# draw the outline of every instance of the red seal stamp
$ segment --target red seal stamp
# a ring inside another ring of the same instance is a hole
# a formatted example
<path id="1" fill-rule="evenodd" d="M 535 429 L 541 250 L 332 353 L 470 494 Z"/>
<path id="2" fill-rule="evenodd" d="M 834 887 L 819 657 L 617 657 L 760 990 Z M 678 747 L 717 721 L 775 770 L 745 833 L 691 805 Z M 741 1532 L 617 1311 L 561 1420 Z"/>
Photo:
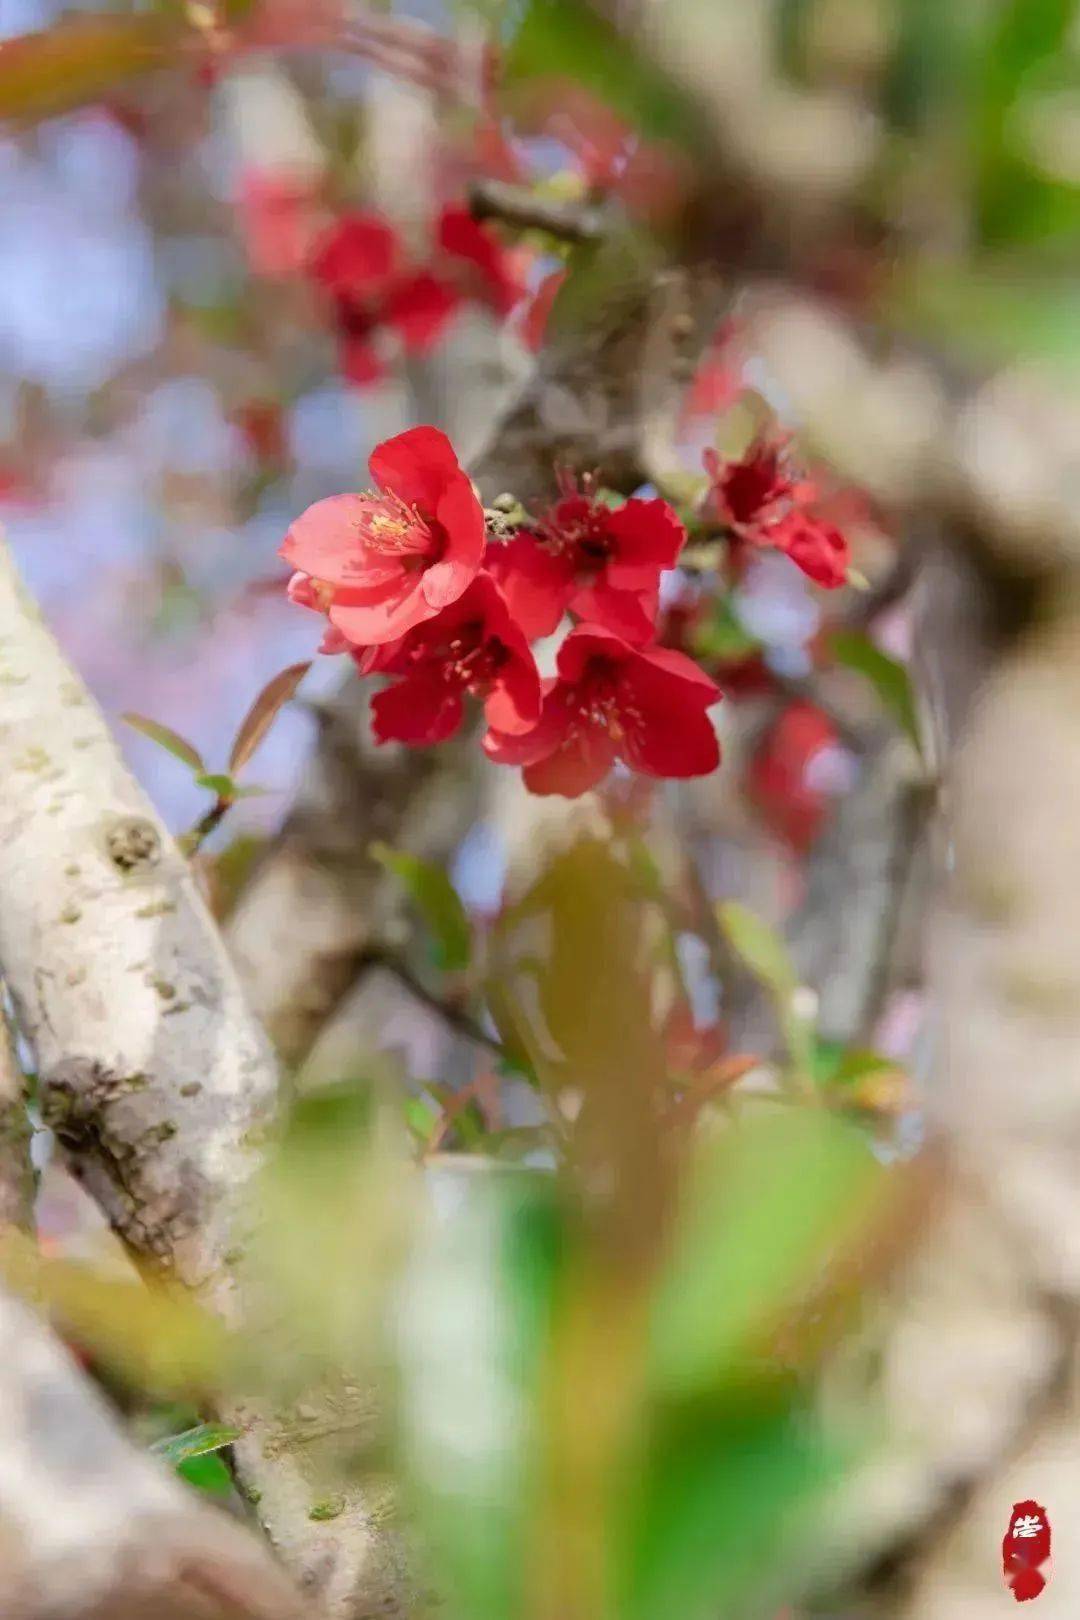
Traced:
<path id="1" fill-rule="evenodd" d="M 1003 1570 L 1005 1581 L 1018 1603 L 1039 1597 L 1049 1578 L 1049 1571 L 1042 1568 L 1050 1560 L 1051 1530 L 1045 1509 L 1032 1499 L 1014 1504 L 1008 1529 L 1002 1543 Z"/>

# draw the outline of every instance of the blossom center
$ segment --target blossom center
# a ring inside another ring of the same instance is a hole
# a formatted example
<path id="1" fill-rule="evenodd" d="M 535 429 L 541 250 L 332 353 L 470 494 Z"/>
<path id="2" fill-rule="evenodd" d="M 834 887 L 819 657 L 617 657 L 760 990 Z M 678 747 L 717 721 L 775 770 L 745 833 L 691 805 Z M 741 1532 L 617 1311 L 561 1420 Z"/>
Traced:
<path id="1" fill-rule="evenodd" d="M 478 697 L 487 695 L 500 670 L 509 658 L 508 650 L 497 637 L 486 634 L 483 623 L 462 625 L 447 641 L 417 649 L 416 657 L 418 662 L 434 663 L 438 668 L 441 678 L 448 684 Z"/>
<path id="2" fill-rule="evenodd" d="M 366 494 L 360 498 L 360 510 L 354 521 L 360 542 L 365 549 L 383 554 L 415 559 L 430 557 L 436 548 L 435 537 L 428 523 L 413 506 L 408 505 L 393 494 L 384 495 Z"/>
<path id="3" fill-rule="evenodd" d="M 559 503 L 541 528 L 539 537 L 548 550 L 556 554 L 571 553 L 576 571 L 596 572 L 602 569 L 616 548 L 606 522 L 606 511 L 582 496 L 571 496 Z"/>

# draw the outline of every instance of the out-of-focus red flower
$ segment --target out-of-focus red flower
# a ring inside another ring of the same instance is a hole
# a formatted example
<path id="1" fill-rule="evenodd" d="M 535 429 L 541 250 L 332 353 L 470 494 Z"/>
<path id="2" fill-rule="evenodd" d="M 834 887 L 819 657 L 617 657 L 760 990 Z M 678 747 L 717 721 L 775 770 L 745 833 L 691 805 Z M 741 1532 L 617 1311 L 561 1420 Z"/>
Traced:
<path id="1" fill-rule="evenodd" d="M 284 416 L 280 403 L 274 400 L 251 400 L 234 410 L 232 419 L 242 434 L 246 443 L 261 466 L 277 468 L 284 464 L 287 452 Z"/>
<path id="2" fill-rule="evenodd" d="M 378 335 L 384 331 L 394 334 L 407 353 L 426 353 L 436 343 L 457 309 L 466 299 L 477 299 L 505 316 L 524 292 L 513 257 L 490 232 L 463 209 L 446 209 L 439 218 L 432 260 L 426 265 L 410 264 L 395 230 L 378 215 L 356 212 L 339 219 L 315 244 L 308 263 L 309 272 L 331 300 L 342 349 L 342 368 L 347 378 L 361 386 L 379 380 L 386 369 Z"/>
<path id="3" fill-rule="evenodd" d="M 849 553 L 847 540 L 835 526 L 803 511 L 795 511 L 770 530 L 768 544 L 786 553 L 807 576 L 825 589 L 838 589 L 846 583 Z"/>
<path id="4" fill-rule="evenodd" d="M 527 170 L 520 158 L 500 119 L 491 112 L 478 118 L 473 133 L 473 161 L 483 174 L 491 178 L 513 183 L 523 183 L 527 178 Z"/>
<path id="5" fill-rule="evenodd" d="M 248 261 L 254 274 L 269 278 L 285 278 L 302 272 L 319 229 L 318 185 L 312 176 L 288 171 L 254 169 L 246 171 L 241 178 L 236 201 L 237 213 Z"/>
<path id="6" fill-rule="evenodd" d="M 467 209 L 450 207 L 443 210 L 438 224 L 437 245 L 450 262 L 445 267 L 448 274 L 453 277 L 463 295 L 471 295 L 505 317 L 521 297 L 525 289 L 518 268 L 518 257 L 506 248 L 489 228 L 477 221 Z"/>
<path id="7" fill-rule="evenodd" d="M 770 829 L 800 854 L 811 848 L 828 813 L 832 797 L 814 777 L 813 765 L 823 752 L 839 747 L 839 737 L 829 717 L 809 701 L 792 703 L 764 736 L 748 768 L 747 791 Z"/>
<path id="8" fill-rule="evenodd" d="M 488 726 L 510 734 L 524 733 L 538 722 L 541 705 L 540 677 L 530 648 L 491 577 L 480 573 L 458 599 L 436 616 L 414 627 L 400 640 L 355 653 L 361 672 L 399 675 L 403 678 L 376 695 L 372 702 L 373 726 L 377 741 L 397 740 L 410 745 L 434 744 L 452 735 L 461 725 L 465 693 L 483 700 Z"/>
<path id="9" fill-rule="evenodd" d="M 732 323 L 726 322 L 709 345 L 695 373 L 683 403 L 682 420 L 684 425 L 704 417 L 712 417 L 724 413 L 736 402 L 744 391 L 743 374 L 744 358 L 739 349 Z"/>
<path id="10" fill-rule="evenodd" d="M 558 678 L 546 685 L 542 714 L 537 727 L 521 737 L 490 730 L 483 742 L 488 755 L 499 763 L 524 766 L 524 782 L 531 792 L 576 797 L 600 783 L 617 758 L 645 776 L 682 778 L 707 774 L 719 764 L 719 743 L 706 711 L 720 696 L 719 689 L 688 658 L 666 649 L 636 647 L 596 624 L 583 624 L 571 632 L 558 652 Z"/>
<path id="11" fill-rule="evenodd" d="M 691 1008 L 687 1000 L 679 999 L 671 1006 L 664 1023 L 663 1038 L 668 1068 L 672 1074 L 694 1074 L 707 1069 L 720 1060 L 727 1049 L 728 1039 L 726 1027 L 720 1022 L 700 1027 L 695 1024 Z"/>
<path id="12" fill-rule="evenodd" d="M 420 425 L 384 442 L 373 451 L 369 465 L 378 490 L 330 497 L 311 506 L 292 524 L 279 553 L 304 577 L 290 588 L 292 598 L 327 613 L 331 627 L 353 645 L 363 647 L 393 641 L 460 598 L 479 571 L 485 536 L 485 518 L 480 503 L 446 436 L 432 427 Z"/>
<path id="13" fill-rule="evenodd" d="M 715 514 L 739 540 L 785 552 L 807 575 L 826 588 L 837 588 L 846 582 L 848 558 L 847 542 L 837 528 L 814 514 L 812 508 L 818 497 L 817 487 L 792 466 L 787 439 L 762 434 L 741 459 L 723 462 L 714 449 L 706 450 L 704 458 Z"/>
<path id="14" fill-rule="evenodd" d="M 552 633 L 567 609 L 632 641 L 648 641 L 652 636 L 657 612 L 660 571 L 673 567 L 685 541 L 685 529 L 673 509 L 662 499 L 632 499 L 614 509 L 564 476 L 562 496 L 534 528 L 489 549 L 488 564 L 504 592 L 512 612 L 530 639 Z"/>

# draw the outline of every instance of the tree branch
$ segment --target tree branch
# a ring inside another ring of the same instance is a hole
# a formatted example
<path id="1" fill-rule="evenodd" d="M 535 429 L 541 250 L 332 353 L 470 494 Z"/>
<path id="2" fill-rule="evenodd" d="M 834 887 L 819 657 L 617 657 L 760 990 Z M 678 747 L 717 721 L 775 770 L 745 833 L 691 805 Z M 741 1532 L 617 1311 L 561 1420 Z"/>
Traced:
<path id="1" fill-rule="evenodd" d="M 123 1436 L 101 1398 L 45 1327 L 28 1308 L 0 1291 L 0 1590 L 5 1620 L 301 1620 L 304 1609 L 294 1589 L 263 1548 L 227 1515 L 202 1504 L 197 1495 Z"/>
<path id="2" fill-rule="evenodd" d="M 148 800 L 124 766 L 103 719 L 21 588 L 9 554 L 0 551 L 0 658 L 4 680 L 0 745 L 0 963 L 23 1029 L 36 1051 L 43 1112 L 70 1153 L 73 1166 L 142 1263 L 174 1274 L 232 1326 L 240 1320 L 237 1266 L 252 1219 L 251 1184 L 277 1101 L 277 1072 L 266 1038 L 246 1004 L 235 972 L 185 862 Z M 380 1535 L 359 1492 L 351 1493 L 333 1526 L 311 1520 L 312 1490 L 298 1464 L 279 1465 L 270 1453 L 273 1416 L 249 1403 L 237 1415 L 243 1433 L 234 1447 L 241 1481 L 260 1500 L 259 1519 L 306 1589 L 334 1614 L 356 1613 L 368 1595 L 392 1613 Z"/>

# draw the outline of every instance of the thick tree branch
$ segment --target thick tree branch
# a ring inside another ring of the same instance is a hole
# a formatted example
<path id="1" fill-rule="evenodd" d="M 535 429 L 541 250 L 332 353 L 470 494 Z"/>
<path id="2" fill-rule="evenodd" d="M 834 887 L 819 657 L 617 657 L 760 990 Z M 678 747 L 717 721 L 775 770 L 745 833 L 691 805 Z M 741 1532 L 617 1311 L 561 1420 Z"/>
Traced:
<path id="1" fill-rule="evenodd" d="M 233 1326 L 240 1320 L 236 1270 L 253 1214 L 247 1202 L 277 1101 L 277 1073 L 268 1043 L 245 1001 L 234 969 L 185 863 L 150 803 L 125 768 L 100 713 L 41 621 L 5 550 L 0 552 L 0 662 L 4 679 L 0 721 L 0 965 L 36 1054 L 42 1107 L 79 1174 L 138 1258 L 173 1274 Z M 391 1613 L 378 1533 L 359 1493 L 349 1496 L 334 1526 L 310 1518 L 314 1489 L 296 1466 L 279 1467 L 272 1456 L 272 1418 L 252 1406 L 239 1413 L 244 1432 L 235 1447 L 242 1483 L 260 1499 L 260 1520 L 310 1594 L 337 1614 L 361 1613 L 369 1595 Z"/>
<path id="2" fill-rule="evenodd" d="M 27 1307 L 0 1292 L 0 1603 L 5 1620 L 303 1620 L 307 1608 L 265 1550 L 231 1518 L 206 1506 L 162 1466 L 130 1444 L 117 1427 L 103 1401 L 47 1329 Z"/>

